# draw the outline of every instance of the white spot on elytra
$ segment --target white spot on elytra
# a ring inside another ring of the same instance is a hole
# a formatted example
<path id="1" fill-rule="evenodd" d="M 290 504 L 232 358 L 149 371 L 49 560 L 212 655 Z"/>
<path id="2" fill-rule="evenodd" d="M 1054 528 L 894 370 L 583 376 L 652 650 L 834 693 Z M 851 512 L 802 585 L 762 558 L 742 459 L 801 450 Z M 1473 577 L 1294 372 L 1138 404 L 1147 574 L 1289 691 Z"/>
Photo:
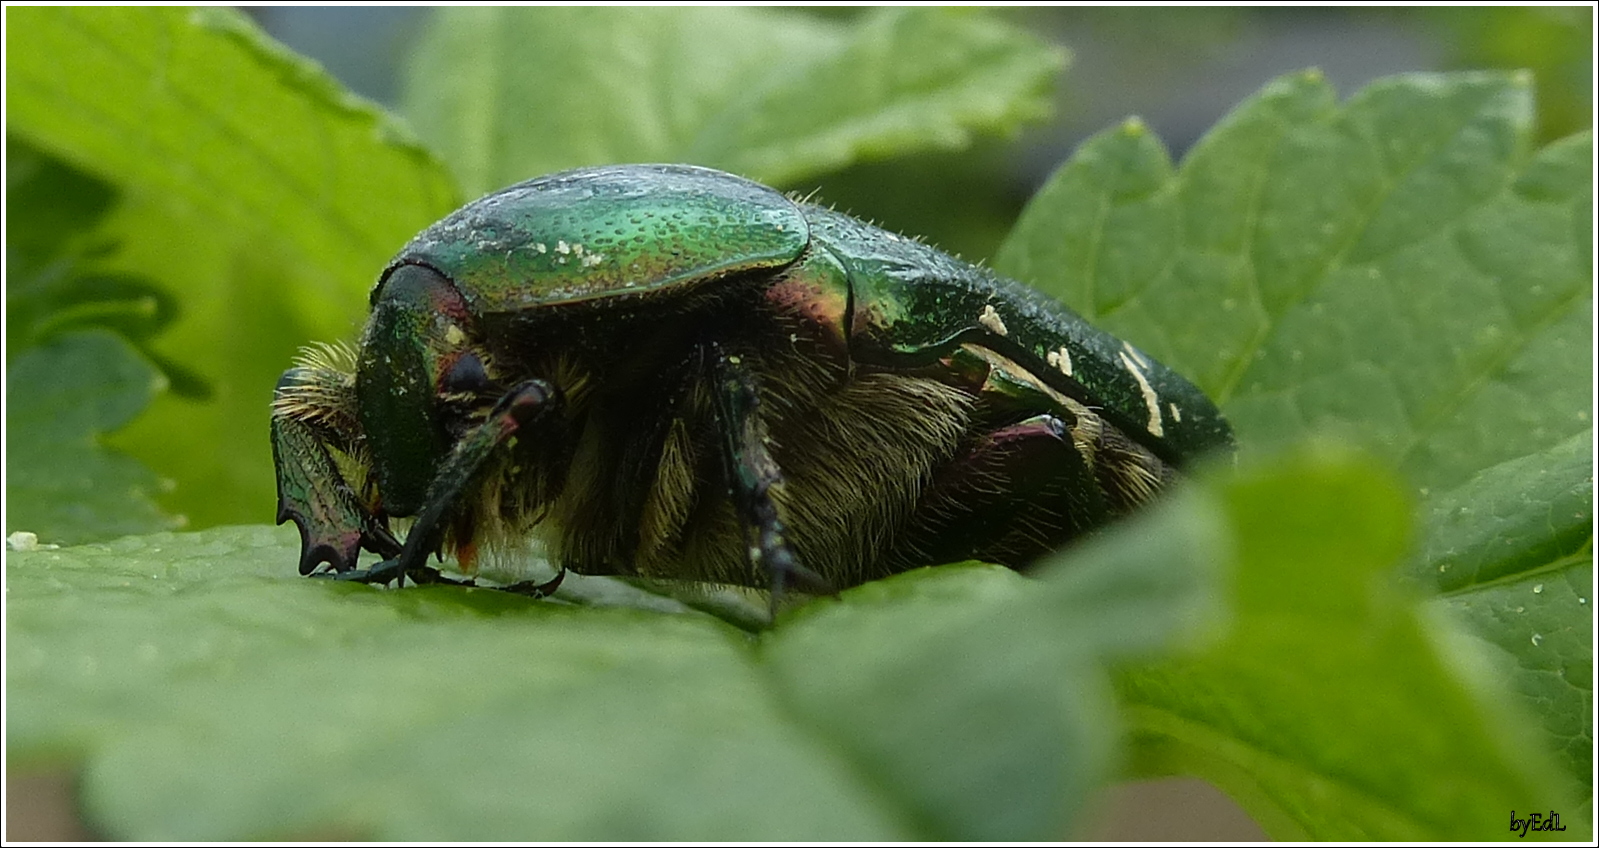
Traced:
<path id="1" fill-rule="evenodd" d="M 1061 346 L 1058 350 L 1050 351 L 1047 356 L 1047 360 L 1049 365 L 1058 369 L 1065 375 L 1069 377 L 1073 375 L 1073 364 L 1067 347 Z"/>
<path id="2" fill-rule="evenodd" d="M 1149 413 L 1148 431 L 1157 438 L 1163 436 L 1163 428 L 1158 395 L 1133 359 L 1125 352 L 1120 352 L 1119 356 L 1123 365 L 1134 377 L 1138 383 L 1145 403 Z"/>
<path id="3" fill-rule="evenodd" d="M 1123 346 L 1125 350 L 1137 363 L 1140 368 L 1148 368 L 1150 363 L 1142 354 L 1126 341 L 1123 341 Z"/>
<path id="4" fill-rule="evenodd" d="M 590 253 L 582 257 L 581 264 L 585 267 L 593 267 L 599 264 L 604 259 L 604 255 L 599 253 Z"/>
<path id="5" fill-rule="evenodd" d="M 1009 333 L 1006 326 L 993 306 L 989 304 L 984 306 L 982 311 L 977 318 L 978 323 L 995 334 L 1005 336 Z"/>
<path id="6" fill-rule="evenodd" d="M 558 253 L 565 255 L 571 253 L 571 247 L 563 240 L 558 240 L 555 250 Z"/>
<path id="7" fill-rule="evenodd" d="M 1175 424 L 1181 422 L 1181 411 L 1175 403 L 1168 403 L 1168 408 Z"/>
<path id="8" fill-rule="evenodd" d="M 534 248 L 538 253 L 543 254 L 548 253 L 547 245 L 541 242 L 533 245 Z"/>

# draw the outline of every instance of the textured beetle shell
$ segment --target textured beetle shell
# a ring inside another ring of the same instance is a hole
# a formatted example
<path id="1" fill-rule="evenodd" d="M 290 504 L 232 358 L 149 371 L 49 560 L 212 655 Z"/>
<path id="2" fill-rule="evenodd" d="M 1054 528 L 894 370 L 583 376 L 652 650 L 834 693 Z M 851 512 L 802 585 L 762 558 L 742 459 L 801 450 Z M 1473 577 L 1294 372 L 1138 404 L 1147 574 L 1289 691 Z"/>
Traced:
<path id="1" fill-rule="evenodd" d="M 401 251 L 400 261 L 427 263 L 452 277 L 477 313 L 508 312 L 627 294 L 648 294 L 741 271 L 781 266 L 797 258 L 810 240 L 806 220 L 798 207 L 773 189 L 706 169 L 683 166 L 589 168 L 530 180 L 488 196 L 461 209 L 422 232 Z"/>

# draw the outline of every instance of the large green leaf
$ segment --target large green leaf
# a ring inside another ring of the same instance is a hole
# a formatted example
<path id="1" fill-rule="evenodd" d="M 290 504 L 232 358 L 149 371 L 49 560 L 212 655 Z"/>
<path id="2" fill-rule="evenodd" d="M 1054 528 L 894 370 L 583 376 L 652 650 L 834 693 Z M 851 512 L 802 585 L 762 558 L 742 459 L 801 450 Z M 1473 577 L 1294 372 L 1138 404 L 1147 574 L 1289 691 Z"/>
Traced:
<path id="1" fill-rule="evenodd" d="M 443 153 L 470 193 L 480 193 L 547 172 L 583 165 L 622 162 L 679 161 L 724 168 L 767 182 L 786 183 L 861 160 L 931 148 L 964 148 L 975 133 L 1004 133 L 1047 112 L 1047 89 L 1064 62 L 1060 51 L 1025 33 L 975 14 L 931 9 L 883 10 L 849 26 L 766 9 L 450 9 L 439 13 L 422 44 L 408 80 L 405 108 L 423 135 Z"/>
<path id="2" fill-rule="evenodd" d="M 1523 746 L 1525 721 L 1506 707 L 1501 682 L 1475 673 L 1454 632 L 1387 579 L 1387 572 L 1406 554 L 1409 506 L 1391 475 L 1334 453 L 1308 453 L 1250 474 L 1221 487 L 1239 549 L 1231 603 L 1236 618 L 1226 640 L 1194 655 L 1127 667 L 1117 680 L 1134 740 L 1134 773 L 1145 775 L 1184 773 L 1205 777 L 1235 796 L 1275 838 L 1334 840 L 1496 840 L 1504 838 L 1509 811 L 1562 811 L 1575 839 L 1586 833 L 1575 800 L 1536 745 Z"/>
<path id="3" fill-rule="evenodd" d="M 272 385 L 299 343 L 352 333 L 367 289 L 387 258 L 411 235 L 454 205 L 457 196 L 443 170 L 384 113 L 346 93 L 319 68 L 266 39 L 241 14 L 225 9 L 96 8 L 9 9 L 6 27 L 8 131 L 110 184 L 120 193 L 121 203 L 100 232 L 119 248 L 96 263 L 95 271 L 149 278 L 175 298 L 181 317 L 153 346 L 160 355 L 193 371 L 216 391 L 208 404 L 163 397 L 118 442 L 178 485 L 167 501 L 199 525 L 258 517 L 271 508 L 271 471 L 264 422 Z"/>
<path id="4" fill-rule="evenodd" d="M 1333 838 L 1491 839 L 1508 809 L 1565 809 L 1567 799 L 1533 748 L 1517 747 L 1515 715 L 1497 709 L 1496 687 L 1462 666 L 1449 630 L 1380 576 L 1406 548 L 1405 504 L 1389 477 L 1339 455 L 1315 454 L 1202 491 L 1177 495 L 1146 517 L 1059 557 L 1030 580 L 993 567 L 942 567 L 905 575 L 813 602 L 756 639 L 701 613 L 536 602 L 483 590 L 425 586 L 397 592 L 291 577 L 297 542 L 288 528 L 230 528 L 10 556 L 9 743 L 13 766 L 82 759 L 86 810 L 106 834 L 132 838 L 240 838 L 326 832 L 393 839 L 596 838 L 1056 838 L 1071 834 L 1088 790 L 1103 779 L 1117 732 L 1098 662 L 1106 656 L 1134 660 L 1167 640 L 1214 632 L 1216 600 L 1206 573 L 1231 560 L 1233 620 L 1221 644 L 1202 640 L 1174 659 L 1125 667 L 1117 679 L 1134 739 L 1134 773 L 1197 772 L 1236 794 L 1277 834 Z"/>
<path id="5" fill-rule="evenodd" d="M 1494 646 L 1491 655 L 1542 724 L 1548 746 L 1556 751 L 1572 776 L 1591 790 L 1593 753 L 1593 551 L 1593 434 L 1589 430 L 1544 452 L 1493 466 L 1462 486 L 1431 499 L 1427 512 L 1427 533 L 1421 553 L 1406 572 L 1413 579 L 1439 593 L 1438 604 L 1459 617 L 1476 634 Z"/>
<path id="6" fill-rule="evenodd" d="M 1083 313 L 1192 377 L 1222 405 L 1246 447 L 1261 447 L 1315 430 L 1352 436 L 1395 463 L 1424 490 L 1454 486 L 1482 467 L 1546 448 L 1591 425 L 1591 140 L 1586 134 L 1531 152 L 1529 83 L 1524 76 L 1499 74 L 1409 75 L 1379 80 L 1341 106 L 1319 74 L 1305 73 L 1278 80 L 1235 110 L 1174 171 L 1160 143 L 1135 122 L 1090 139 L 1035 198 L 996 262 L 997 267 L 1056 294 Z"/>
<path id="7" fill-rule="evenodd" d="M 759 639 L 699 612 L 538 602 L 487 590 L 429 586 L 398 591 L 292 577 L 299 542 L 290 528 L 245 527 L 124 539 L 108 544 L 8 556 L 8 750 L 12 767 L 82 761 L 85 810 L 106 835 L 141 839 L 286 837 L 315 832 L 392 839 L 759 839 L 1058 838 L 1068 833 L 1088 789 L 1103 779 L 1115 732 L 1101 656 L 1145 653 L 1204 619 L 1222 543 L 1213 505 L 1182 498 L 1039 582 L 993 566 L 953 566 L 916 572 L 816 602 Z M 580 587 L 560 597 L 591 599 L 605 594 Z"/>

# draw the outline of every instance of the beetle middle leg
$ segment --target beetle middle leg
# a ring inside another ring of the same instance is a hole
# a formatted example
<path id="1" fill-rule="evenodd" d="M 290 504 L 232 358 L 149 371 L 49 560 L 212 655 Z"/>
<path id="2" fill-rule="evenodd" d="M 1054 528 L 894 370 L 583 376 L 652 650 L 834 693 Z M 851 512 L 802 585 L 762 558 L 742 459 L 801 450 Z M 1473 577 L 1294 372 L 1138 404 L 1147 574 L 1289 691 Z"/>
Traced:
<path id="1" fill-rule="evenodd" d="M 800 563 L 789 543 L 771 491 L 784 484 L 783 474 L 768 445 L 765 423 L 760 415 L 755 376 L 737 355 L 729 355 L 712 341 L 702 347 L 712 379 L 718 428 L 721 432 L 730 493 L 743 530 L 751 564 L 759 571 L 764 571 L 770 581 L 771 609 L 775 613 L 784 592 L 791 587 L 818 593 L 834 592 L 826 580 Z"/>

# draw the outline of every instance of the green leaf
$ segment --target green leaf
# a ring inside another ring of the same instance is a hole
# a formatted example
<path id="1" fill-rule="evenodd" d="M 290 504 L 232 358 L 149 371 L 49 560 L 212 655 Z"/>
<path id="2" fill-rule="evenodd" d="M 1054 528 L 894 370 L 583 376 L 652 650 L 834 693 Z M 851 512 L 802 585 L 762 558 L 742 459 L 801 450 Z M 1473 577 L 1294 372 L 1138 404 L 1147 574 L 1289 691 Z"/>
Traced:
<path id="1" fill-rule="evenodd" d="M 974 14 L 930 9 L 883 10 L 849 27 L 793 13 L 722 9 L 499 9 L 443 10 L 426 36 L 407 78 L 406 113 L 453 166 L 469 193 L 478 193 L 549 172 L 582 165 L 624 162 L 681 161 L 728 169 L 765 182 L 786 183 L 862 160 L 919 150 L 965 148 L 976 133 L 1005 133 L 1048 112 L 1048 85 L 1065 62 L 1061 52 L 1022 32 Z"/>
<path id="2" fill-rule="evenodd" d="M 1552 139 L 1593 126 L 1593 8 L 1580 6 L 1466 7 L 1433 6 L 1412 8 L 1411 13 L 1449 33 L 1444 45 L 1450 66 L 1462 68 L 1530 69 L 1536 80 L 1541 138 Z"/>
<path id="3" fill-rule="evenodd" d="M 91 229 L 108 213 L 115 200 L 116 191 L 111 185 L 73 168 L 8 133 L 6 137 L 6 200 L 8 207 L 27 210 L 28 214 L 7 216 L 5 224 L 8 283 L 8 302 L 13 292 L 16 276 L 38 274 L 41 268 L 62 255 L 74 238 Z M 13 316 L 7 309 L 8 334 L 13 334 Z M 8 352 L 17 340 L 7 337 Z"/>
<path id="4" fill-rule="evenodd" d="M 1427 533 L 1420 555 L 1406 572 L 1418 582 L 1444 594 L 1479 588 L 1501 580 L 1514 580 L 1582 553 L 1591 543 L 1593 523 L 1593 434 L 1591 430 L 1568 439 L 1546 451 L 1502 463 L 1477 474 L 1470 482 L 1430 499 L 1427 509 Z"/>
<path id="5" fill-rule="evenodd" d="M 247 18 L 228 9 L 25 9 L 8 21 L 8 102 L 12 130 L 119 185 L 159 194 L 218 220 L 219 225 L 281 236 L 347 291 L 362 292 L 374 275 L 369 256 L 386 256 L 417 229 L 416 218 L 450 206 L 455 195 L 426 152 L 387 113 L 347 92 L 318 66 L 266 38 Z M 310 291 L 307 305 L 349 310 L 348 303 Z"/>
<path id="6" fill-rule="evenodd" d="M 387 260 L 412 234 L 455 205 L 457 196 L 442 168 L 382 111 L 346 93 L 318 67 L 265 38 L 245 17 L 227 8 L 21 8 L 6 18 L 8 131 L 114 186 L 122 201 L 97 234 L 118 247 L 92 270 L 149 279 L 176 299 L 179 318 L 150 351 L 206 380 L 215 390 L 215 401 L 202 404 L 164 397 L 116 442 L 178 484 L 166 501 L 199 525 L 256 518 L 271 509 L 271 457 L 264 437 L 241 439 L 241 434 L 262 432 L 272 385 L 299 343 L 353 334 L 369 287 Z"/>
<path id="7" fill-rule="evenodd" d="M 68 334 L 17 355 L 8 363 L 6 393 L 7 455 L 7 533 L 30 532 L 46 544 L 71 544 L 172 528 L 178 523 L 159 509 L 152 498 L 160 486 L 155 474 L 134 460 L 100 444 L 101 436 L 122 426 L 144 408 L 165 383 L 161 376 L 121 338 L 103 329 Z"/>
<path id="8" fill-rule="evenodd" d="M 95 263 L 117 249 L 98 229 L 118 197 L 113 186 L 71 167 L 18 138 L 6 136 L 8 163 L 7 204 L 25 213 L 7 219 L 6 347 L 8 356 L 73 330 L 102 327 L 120 334 L 159 370 L 174 393 L 199 400 L 208 397 L 211 389 L 202 376 L 154 351 L 151 342 L 173 321 L 178 311 L 175 297 L 148 278 L 128 274 L 97 272 Z"/>
<path id="9" fill-rule="evenodd" d="M 562 605 L 486 590 L 431 586 L 396 591 L 292 576 L 299 543 L 291 528 L 244 527 L 121 539 L 112 543 L 8 556 L 8 752 L 12 766 L 81 759 L 84 810 L 101 832 L 124 839 L 284 838 L 326 832 L 379 839 L 899 840 L 940 836 L 1060 838 L 1089 788 L 1101 781 L 1115 735 L 1100 655 L 1142 653 L 1202 621 L 1209 607 L 1207 573 L 1221 553 L 1212 506 L 1180 498 L 1138 525 L 1144 547 L 1086 553 L 1073 567 L 1035 582 L 990 566 L 925 569 L 812 603 L 759 640 L 697 611 L 663 613 L 658 599 L 630 600 L 655 609 Z"/>
<path id="10" fill-rule="evenodd" d="M 168 378 L 154 370 L 142 344 L 163 324 L 163 293 L 140 279 L 89 274 L 83 270 L 104 247 L 95 245 L 92 232 L 117 199 L 113 188 L 7 135 L 7 205 L 14 211 L 6 220 L 7 475 L 8 533 L 31 533 L 16 544 L 74 543 L 171 528 L 179 524 L 152 500 L 160 487 L 156 476 L 136 460 L 104 447 L 102 436 L 126 424 L 168 385 Z"/>
<path id="11" fill-rule="evenodd" d="M 1162 146 L 1135 121 L 1089 140 L 1035 198 L 995 262 L 997 267 L 1056 294 L 1090 318 L 1192 377 L 1222 405 L 1245 447 L 1258 448 L 1318 432 L 1353 437 L 1399 466 L 1422 488 L 1456 486 L 1480 468 L 1546 448 L 1591 425 L 1591 139 L 1585 134 L 1530 152 L 1531 103 L 1525 76 L 1500 74 L 1408 75 L 1379 80 L 1341 106 L 1318 73 L 1304 73 L 1277 80 L 1225 118 L 1174 171 Z"/>
<path id="12" fill-rule="evenodd" d="M 1226 640 L 1195 655 L 1127 668 L 1117 678 L 1135 743 L 1134 772 L 1143 775 L 1186 773 L 1205 777 L 1239 799 L 1276 838 L 1332 840 L 1487 840 L 1503 838 L 1509 810 L 1576 810 L 1552 768 L 1545 767 L 1536 747 L 1517 748 L 1518 718 L 1502 710 L 1496 686 L 1467 670 L 1451 631 L 1383 577 L 1407 550 L 1408 505 L 1391 475 L 1339 453 L 1305 453 L 1219 486 L 1238 545 L 1233 624 Z"/>
<path id="13" fill-rule="evenodd" d="M 1571 775 L 1591 791 L 1593 744 L 1593 564 L 1593 436 L 1590 430 L 1547 451 L 1494 466 L 1460 487 L 1432 499 L 1428 506 L 1427 533 L 1421 555 L 1411 562 L 1407 575 L 1441 594 L 1436 604 L 1457 616 L 1471 632 L 1494 646 L 1487 652 L 1523 698 L 1525 708 L 1540 719 L 1549 749 L 1555 750 Z"/>
<path id="14" fill-rule="evenodd" d="M 1146 654 L 1179 634 L 1191 635 L 1215 613 L 1209 589 L 1226 552 L 1213 505 L 1195 497 L 1175 499 L 1116 534 L 1039 569 L 1040 587 L 998 567 L 960 573 L 941 566 L 937 582 L 899 578 L 871 583 L 850 592 L 850 604 L 814 604 L 769 637 L 763 653 L 786 707 L 811 734 L 853 759 L 874 795 L 894 800 L 922 840 L 1037 840 L 1067 836 L 1113 755 L 1116 727 L 1097 660 L 1104 654 Z"/>

